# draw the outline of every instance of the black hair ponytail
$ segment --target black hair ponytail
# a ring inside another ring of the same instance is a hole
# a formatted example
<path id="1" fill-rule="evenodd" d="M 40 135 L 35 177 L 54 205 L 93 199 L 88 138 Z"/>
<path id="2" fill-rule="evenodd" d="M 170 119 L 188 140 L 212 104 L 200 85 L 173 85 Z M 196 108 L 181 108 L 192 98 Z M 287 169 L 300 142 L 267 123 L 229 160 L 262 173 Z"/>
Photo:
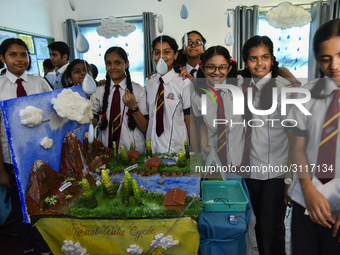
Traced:
<path id="1" fill-rule="evenodd" d="M 132 95 L 133 93 L 133 89 L 131 79 L 130 73 L 128 68 L 126 68 L 126 79 L 127 87 L 129 90 Z M 128 128 L 129 126 L 130 130 L 134 130 L 136 128 L 136 124 L 135 120 L 131 115 L 130 117 L 131 113 L 129 116 L 128 123 Z"/>
<path id="2" fill-rule="evenodd" d="M 110 76 L 106 73 L 106 77 L 105 90 L 103 98 L 102 113 L 102 115 L 100 127 L 101 130 L 105 130 L 107 128 L 108 124 L 108 120 L 106 114 L 106 113 L 108 106 L 108 99 L 110 92 L 110 86 L 111 80 Z"/>

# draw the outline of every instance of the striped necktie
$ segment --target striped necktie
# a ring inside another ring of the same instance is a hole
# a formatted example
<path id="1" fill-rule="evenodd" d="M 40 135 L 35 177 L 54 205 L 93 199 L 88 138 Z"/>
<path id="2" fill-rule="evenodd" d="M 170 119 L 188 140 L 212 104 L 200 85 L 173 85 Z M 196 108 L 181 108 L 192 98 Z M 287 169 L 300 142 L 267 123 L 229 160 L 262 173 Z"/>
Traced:
<path id="1" fill-rule="evenodd" d="M 156 133 L 158 137 L 164 132 L 164 91 L 163 80 L 160 76 L 160 82 L 158 90 L 156 97 L 157 106 L 156 111 Z"/>
<path id="2" fill-rule="evenodd" d="M 226 127 L 225 125 L 218 125 L 218 129 L 217 132 L 218 136 L 217 141 L 217 153 L 220 160 L 223 166 L 227 166 L 227 151 L 226 146 L 227 144 Z M 224 108 L 223 101 L 222 99 L 222 104 L 218 104 L 217 114 L 217 118 L 220 119 L 225 119 L 225 113 Z M 221 90 L 219 90 L 218 93 L 220 97 L 221 98 L 222 98 L 221 94 Z"/>
<path id="3" fill-rule="evenodd" d="M 249 166 L 250 164 L 250 152 L 251 144 L 252 128 L 251 126 L 247 126 L 245 137 L 245 141 L 243 154 L 241 166 Z M 250 108 L 246 106 L 245 109 L 245 118 L 246 122 L 252 118 L 252 114 L 249 109 Z M 255 84 L 252 84 L 252 102 L 254 102 L 255 95 L 257 90 L 257 88 Z M 248 95 L 248 89 L 246 93 L 245 101 L 247 101 Z"/>
<path id="4" fill-rule="evenodd" d="M 194 75 L 194 73 L 198 71 L 194 68 L 190 71 L 190 73 L 193 77 Z"/>
<path id="5" fill-rule="evenodd" d="M 23 79 L 21 78 L 20 78 L 16 80 L 17 86 L 17 97 L 27 96 L 27 94 L 22 84 Z"/>
<path id="6" fill-rule="evenodd" d="M 340 113 L 339 108 L 339 104 L 340 90 L 338 88 L 332 92 L 333 96 L 333 100 L 329 106 L 325 118 L 321 138 L 319 148 L 317 165 L 319 166 L 316 170 L 315 175 L 322 183 L 326 183 L 334 178 L 336 169 L 335 164 L 337 144 L 337 138 L 339 130 L 338 125 Z M 329 171 L 323 171 L 327 169 Z"/>
<path id="7" fill-rule="evenodd" d="M 119 144 L 121 129 L 121 111 L 120 106 L 121 102 L 119 88 L 121 87 L 118 85 L 113 85 L 115 86 L 115 90 L 113 94 L 110 111 L 110 123 L 109 128 L 110 132 L 109 133 L 109 148 L 112 148 L 112 142 L 114 141 L 116 142 L 117 148 L 119 148 Z"/>

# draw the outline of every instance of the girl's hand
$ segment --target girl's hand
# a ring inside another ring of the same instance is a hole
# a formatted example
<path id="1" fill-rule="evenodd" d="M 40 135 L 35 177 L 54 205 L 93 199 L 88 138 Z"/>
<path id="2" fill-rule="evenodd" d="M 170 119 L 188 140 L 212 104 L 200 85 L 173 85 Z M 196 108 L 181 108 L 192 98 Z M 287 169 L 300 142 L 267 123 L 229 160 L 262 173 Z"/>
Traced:
<path id="1" fill-rule="evenodd" d="M 292 201 L 293 202 L 290 197 L 289 198 L 288 191 L 289 185 L 285 184 L 284 191 L 284 201 L 286 205 L 286 206 L 290 207 L 294 206 L 293 205 Z"/>
<path id="2" fill-rule="evenodd" d="M 340 211 L 337 216 L 336 221 L 333 227 L 333 237 L 336 237 L 337 234 L 339 229 L 340 223 Z M 339 243 L 340 241 L 340 236 L 339 238 Z"/>
<path id="3" fill-rule="evenodd" d="M 148 80 L 156 73 L 154 72 L 151 73 L 146 76 Z"/>
<path id="4" fill-rule="evenodd" d="M 182 71 L 179 75 L 180 77 L 187 78 L 191 79 L 194 78 L 190 73 L 184 70 L 185 71 Z"/>
<path id="5" fill-rule="evenodd" d="M 102 81 L 101 79 L 98 83 L 98 86 L 105 86 L 106 82 L 106 81 L 104 78 Z"/>
<path id="6" fill-rule="evenodd" d="M 0 170 L 0 186 L 1 186 L 7 190 L 10 190 L 12 187 L 9 180 L 9 176 L 5 170 L 3 169 L 4 170 Z"/>
<path id="7" fill-rule="evenodd" d="M 123 102 L 129 109 L 136 108 L 137 106 L 136 100 L 134 95 L 130 93 L 129 89 L 125 89 L 125 94 L 123 96 Z"/>
<path id="8" fill-rule="evenodd" d="M 316 223 L 325 227 L 330 228 L 332 227 L 331 224 L 335 224 L 335 222 L 333 218 L 332 220 L 330 206 L 327 199 L 313 186 L 315 185 L 311 185 L 307 187 L 309 188 L 303 189 L 304 193 L 304 198 L 306 203 L 306 207 L 308 211 L 310 219 L 315 223 Z"/>

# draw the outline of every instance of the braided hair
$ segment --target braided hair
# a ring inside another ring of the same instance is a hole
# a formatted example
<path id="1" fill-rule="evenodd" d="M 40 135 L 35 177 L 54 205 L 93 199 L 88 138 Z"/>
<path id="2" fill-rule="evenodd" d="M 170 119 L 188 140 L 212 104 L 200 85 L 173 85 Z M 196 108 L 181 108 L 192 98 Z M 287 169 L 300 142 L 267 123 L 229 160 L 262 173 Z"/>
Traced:
<path id="1" fill-rule="evenodd" d="M 106 114 L 106 113 L 108 106 L 108 100 L 110 92 L 110 88 L 111 78 L 106 72 L 106 78 L 105 89 L 103 97 L 102 113 L 103 113 L 101 121 L 100 129 L 103 130 L 107 129 L 108 124 L 108 120 Z M 117 53 L 124 61 L 127 64 L 128 60 L 127 54 L 123 48 L 116 46 L 118 47 L 112 47 L 108 49 L 105 53 L 104 58 L 105 61 L 107 56 L 107 55 L 111 53 Z M 128 67 L 125 70 L 126 81 L 127 87 L 129 90 L 131 94 L 133 94 L 133 90 L 131 78 L 130 73 Z M 128 123 L 128 127 L 133 131 L 136 127 L 136 123 L 134 119 L 134 118 L 129 116 Z"/>
<path id="2" fill-rule="evenodd" d="M 273 58 L 273 64 L 271 68 L 272 74 L 272 78 L 276 78 L 278 75 L 278 63 L 273 53 L 273 43 L 269 37 L 265 36 L 259 36 L 257 35 L 247 40 L 243 47 L 242 52 L 243 61 L 246 63 L 249 56 L 250 49 L 258 46 L 262 44 L 268 47 L 270 53 Z M 264 86 L 261 92 L 259 108 L 265 110 L 270 109 L 273 103 L 272 90 L 276 85 L 275 79 L 270 79 Z M 245 91 L 249 86 L 252 76 L 248 68 L 246 68 L 240 72 L 240 73 L 244 79 L 242 86 Z M 247 99 L 244 103 L 246 104 Z"/>

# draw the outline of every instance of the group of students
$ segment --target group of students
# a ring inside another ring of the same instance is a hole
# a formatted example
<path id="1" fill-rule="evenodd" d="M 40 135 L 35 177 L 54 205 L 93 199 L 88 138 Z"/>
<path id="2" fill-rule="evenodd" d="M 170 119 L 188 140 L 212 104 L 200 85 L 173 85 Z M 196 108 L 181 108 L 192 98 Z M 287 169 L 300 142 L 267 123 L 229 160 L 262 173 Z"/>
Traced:
<path id="1" fill-rule="evenodd" d="M 315 174 L 309 169 L 308 164 L 332 164 L 336 178 L 340 171 L 336 148 L 340 141 L 337 135 L 339 115 L 340 59 L 340 19 L 335 19 L 326 23 L 319 28 L 314 37 L 314 54 L 325 77 L 310 82 L 302 87 L 311 91 L 312 97 L 304 106 L 311 112 L 312 116 L 304 116 L 299 109 L 291 108 L 288 113 L 288 118 L 297 120 L 297 125 L 289 129 L 284 128 L 279 121 L 271 122 L 267 119 L 282 120 L 280 100 L 274 112 L 262 116 L 259 111 L 269 110 L 276 99 L 272 97 L 275 88 L 279 96 L 282 88 L 291 86 L 289 79 L 294 79 L 285 69 L 279 68 L 275 59 L 272 41 L 266 36 L 254 36 L 243 45 L 242 55 L 246 69 L 238 71 L 236 61 L 232 59 L 228 50 L 222 46 L 205 47 L 206 39 L 197 31 L 190 31 L 183 39 L 183 48 L 178 51 L 178 45 L 174 39 L 164 35 L 156 38 L 152 44 L 155 64 L 163 60 L 167 67 L 165 73 L 155 73 L 146 78 L 145 88 L 131 80 L 127 53 L 120 47 L 111 47 L 105 53 L 104 60 L 107 71 L 105 85 L 97 87 L 96 91 L 90 98 L 94 115 L 93 124 L 99 127 L 99 139 L 110 148 L 115 140 L 118 149 L 122 145 L 128 150 L 133 141 L 136 149 L 143 153 L 145 149 L 145 138 L 150 138 L 153 152 L 168 153 L 177 152 L 184 147 L 184 140 L 190 141 L 192 150 L 207 155 L 214 149 L 222 163 L 238 167 L 247 166 L 289 166 L 294 163 L 304 169 L 299 173 L 294 173 L 293 184 L 285 183 L 285 173 L 262 171 L 249 173 L 245 178 L 256 220 L 255 230 L 259 254 L 285 254 L 285 232 L 284 219 L 287 205 L 293 205 L 292 228 L 292 254 L 337 254 L 340 249 L 339 229 L 340 221 L 340 208 L 335 208 L 313 184 L 312 178 Z M 0 77 L 0 100 L 52 90 L 45 80 L 25 73 L 30 63 L 27 46 L 19 39 L 8 39 L 0 45 L 0 60 L 7 65 L 7 73 Z M 13 169 L 3 122 L 1 121 L 0 185 L 11 191 L 11 199 L 18 199 L 10 181 Z M 65 67 L 64 72 L 70 85 L 80 85 L 86 73 L 91 73 L 88 64 L 82 60 L 75 60 Z M 231 89 L 223 88 L 223 84 L 237 86 L 244 93 L 246 103 L 249 95 L 252 108 L 250 112 L 247 102 L 243 116 L 234 114 L 234 96 Z M 262 121 L 263 125 L 230 125 L 230 123 L 248 123 L 254 119 Z M 202 98 L 205 93 L 210 95 L 205 97 L 207 113 L 202 115 Z M 27 241 L 23 246 L 26 255 L 34 250 Z M 214 119 L 227 119 L 226 125 L 214 125 Z M 331 137 L 324 137 L 323 125 L 332 131 Z M 335 116 L 327 117 L 334 109 L 330 109 L 335 107 Z M 50 48 L 51 58 L 53 64 L 54 50 Z M 329 158 L 323 159 L 318 154 L 326 154 Z M 42 248 L 42 254 L 49 254 Z M 290 185 L 287 197 L 285 192 Z"/>

